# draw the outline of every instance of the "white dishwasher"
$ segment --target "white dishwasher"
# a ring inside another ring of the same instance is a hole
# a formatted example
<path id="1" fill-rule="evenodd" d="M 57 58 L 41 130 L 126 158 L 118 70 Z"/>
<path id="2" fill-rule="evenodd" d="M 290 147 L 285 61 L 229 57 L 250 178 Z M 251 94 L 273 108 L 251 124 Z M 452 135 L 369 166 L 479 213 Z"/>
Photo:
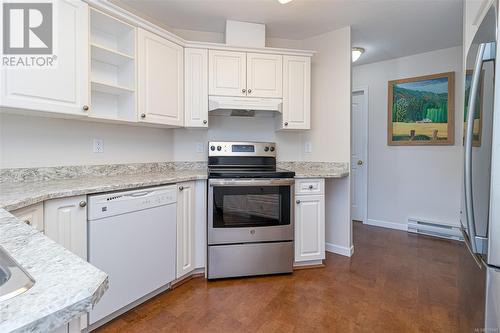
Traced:
<path id="1" fill-rule="evenodd" d="M 109 275 L 109 288 L 94 308 L 89 315 L 89 326 L 105 318 L 96 327 L 121 313 L 121 309 L 166 285 L 175 279 L 176 271 L 176 209 L 177 189 L 176 185 L 170 185 L 130 191 L 88 196 L 88 256 L 89 262 Z"/>

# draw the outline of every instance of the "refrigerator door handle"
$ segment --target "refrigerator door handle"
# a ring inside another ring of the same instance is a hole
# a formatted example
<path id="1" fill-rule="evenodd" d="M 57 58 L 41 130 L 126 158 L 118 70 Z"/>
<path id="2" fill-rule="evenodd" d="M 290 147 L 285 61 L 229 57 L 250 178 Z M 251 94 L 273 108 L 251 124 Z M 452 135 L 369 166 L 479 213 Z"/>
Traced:
<path id="1" fill-rule="evenodd" d="M 468 232 L 469 237 L 465 238 L 473 253 L 477 253 L 476 238 L 476 233 L 474 217 L 473 192 L 472 179 L 472 154 L 473 134 L 474 116 L 480 79 L 484 53 L 486 44 L 482 42 L 479 46 L 476 58 L 469 97 L 467 119 L 464 144 L 465 148 L 464 169 L 464 180 L 465 202 L 466 219 Z"/>

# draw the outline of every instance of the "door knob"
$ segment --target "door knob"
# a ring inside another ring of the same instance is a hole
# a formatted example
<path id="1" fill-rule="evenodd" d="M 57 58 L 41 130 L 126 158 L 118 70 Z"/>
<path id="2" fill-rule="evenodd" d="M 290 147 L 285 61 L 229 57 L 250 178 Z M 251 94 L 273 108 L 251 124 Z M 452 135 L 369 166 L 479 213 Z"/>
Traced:
<path id="1" fill-rule="evenodd" d="M 363 161 L 362 160 L 358 160 L 357 163 L 357 165 L 361 166 L 362 164 L 363 166 Z"/>
<path id="2" fill-rule="evenodd" d="M 299 204 L 302 202 L 300 200 L 296 200 L 296 203 Z"/>
<path id="3" fill-rule="evenodd" d="M 285 121 L 284 126 L 288 126 L 288 122 L 286 122 Z"/>
<path id="4" fill-rule="evenodd" d="M 248 90 L 249 95 L 252 91 L 251 89 L 248 89 Z"/>
<path id="5" fill-rule="evenodd" d="M 147 115 L 143 113 L 139 116 L 142 118 L 145 118 L 146 116 Z"/>
<path id="6" fill-rule="evenodd" d="M 246 89 L 242 89 L 242 93 L 246 93 Z"/>
<path id="7" fill-rule="evenodd" d="M 184 190 L 184 187 L 183 186 L 179 186 L 179 190 L 182 191 Z"/>
<path id="8" fill-rule="evenodd" d="M 88 111 L 89 110 L 89 106 L 87 105 L 83 105 L 82 109 L 84 110 L 82 111 Z"/>
<path id="9" fill-rule="evenodd" d="M 80 207 L 85 207 L 87 205 L 86 201 L 80 201 L 79 204 Z"/>

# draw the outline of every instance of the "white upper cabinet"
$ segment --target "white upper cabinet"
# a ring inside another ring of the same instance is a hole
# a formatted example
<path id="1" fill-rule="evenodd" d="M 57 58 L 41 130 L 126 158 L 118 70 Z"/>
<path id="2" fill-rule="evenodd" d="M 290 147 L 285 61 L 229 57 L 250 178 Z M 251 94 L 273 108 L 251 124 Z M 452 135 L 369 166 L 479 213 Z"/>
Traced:
<path id="1" fill-rule="evenodd" d="M 184 104 L 183 80 L 184 74 L 184 67 L 183 60 L 184 56 L 183 47 L 180 46 L 144 29 L 138 29 L 138 106 L 139 120 L 143 122 L 173 126 L 183 126 Z"/>
<path id="2" fill-rule="evenodd" d="M 242 52 L 237 52 L 213 50 L 209 50 L 209 95 L 228 96 L 246 96 L 246 53 Z"/>
<path id="3" fill-rule="evenodd" d="M 53 16 L 57 20 L 54 25 L 53 51 L 56 58 L 53 69 L 48 67 L 34 69 L 26 68 L 5 68 L 1 71 L 0 106 L 4 107 L 43 111 L 63 114 L 80 115 L 85 116 L 89 108 L 89 54 L 88 49 L 89 35 L 88 15 L 89 11 L 88 6 L 84 1 L 64 0 L 53 2 L 57 15 Z"/>
<path id="4" fill-rule="evenodd" d="M 185 48 L 184 52 L 185 70 L 184 75 L 185 85 L 184 89 L 185 97 L 184 103 L 185 109 L 185 127 L 208 127 L 208 49 Z"/>
<path id="5" fill-rule="evenodd" d="M 310 129 L 310 120 L 311 68 L 311 58 L 299 56 L 283 56 L 283 98 L 282 121 L 280 125 L 280 129 Z"/>
<path id="6" fill-rule="evenodd" d="M 282 98 L 282 84 L 283 80 L 282 67 L 282 62 L 283 56 L 281 55 L 251 53 L 247 53 L 247 96 L 253 97 L 276 98 Z"/>

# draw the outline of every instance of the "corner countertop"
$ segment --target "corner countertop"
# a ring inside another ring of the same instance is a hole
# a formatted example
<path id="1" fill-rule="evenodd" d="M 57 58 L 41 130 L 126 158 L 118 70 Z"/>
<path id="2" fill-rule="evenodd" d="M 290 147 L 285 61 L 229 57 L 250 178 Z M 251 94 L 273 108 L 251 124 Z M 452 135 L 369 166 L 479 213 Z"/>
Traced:
<path id="1" fill-rule="evenodd" d="M 27 291 L 10 299 L 0 302 L 0 332 L 44 332 L 51 331 L 80 316 L 91 310 L 93 306 L 101 297 L 108 287 L 108 280 L 107 275 L 60 245 L 51 240 L 35 229 L 27 225 L 4 210 L 0 208 L 0 243 L 5 249 L 35 280 L 35 284 Z"/>
<path id="2" fill-rule="evenodd" d="M 278 162 L 278 167 L 289 170 L 295 172 L 295 178 L 343 178 L 349 176 L 349 163 L 337 162 Z"/>

